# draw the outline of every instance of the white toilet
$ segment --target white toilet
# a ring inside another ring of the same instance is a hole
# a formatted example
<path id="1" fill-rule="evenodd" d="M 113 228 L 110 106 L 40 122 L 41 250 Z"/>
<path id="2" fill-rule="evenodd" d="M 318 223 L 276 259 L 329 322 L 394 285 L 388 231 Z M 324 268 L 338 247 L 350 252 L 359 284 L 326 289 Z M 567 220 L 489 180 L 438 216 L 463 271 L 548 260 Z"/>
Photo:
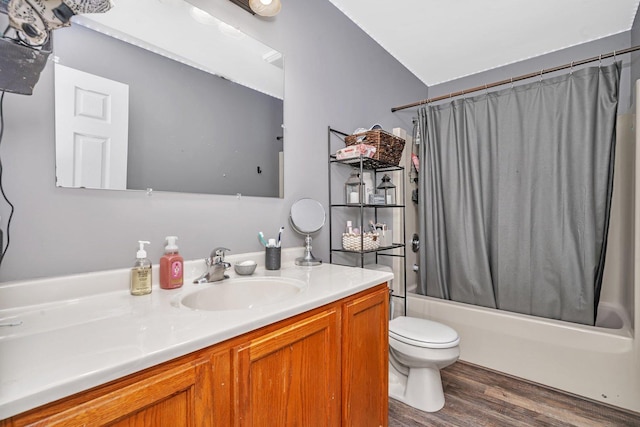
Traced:
<path id="1" fill-rule="evenodd" d="M 389 326 L 389 396 L 420 410 L 428 412 L 434 412 L 440 410 L 444 405 L 444 398 L 440 370 L 454 363 L 459 358 L 459 338 L 457 332 L 453 329 L 440 323 L 424 319 L 401 316 L 390 321 Z"/>

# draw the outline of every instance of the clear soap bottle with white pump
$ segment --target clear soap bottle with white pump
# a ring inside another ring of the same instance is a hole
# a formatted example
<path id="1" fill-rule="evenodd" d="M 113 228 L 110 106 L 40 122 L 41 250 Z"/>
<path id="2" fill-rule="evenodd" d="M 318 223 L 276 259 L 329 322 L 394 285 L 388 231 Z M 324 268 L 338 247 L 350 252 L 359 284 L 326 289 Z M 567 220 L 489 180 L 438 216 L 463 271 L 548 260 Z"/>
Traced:
<path id="1" fill-rule="evenodd" d="M 152 266 L 151 261 L 147 258 L 147 254 L 144 248 L 144 244 L 150 244 L 150 241 L 138 241 L 139 247 L 136 256 L 136 262 L 131 270 L 130 285 L 130 293 L 136 296 L 149 294 L 152 290 Z"/>

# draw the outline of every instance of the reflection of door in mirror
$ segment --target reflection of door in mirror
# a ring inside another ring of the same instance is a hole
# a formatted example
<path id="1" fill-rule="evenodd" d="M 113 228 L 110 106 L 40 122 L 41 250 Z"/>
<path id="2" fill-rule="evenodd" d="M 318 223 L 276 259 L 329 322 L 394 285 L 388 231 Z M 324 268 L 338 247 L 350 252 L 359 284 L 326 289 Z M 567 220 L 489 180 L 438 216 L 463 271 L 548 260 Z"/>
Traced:
<path id="1" fill-rule="evenodd" d="M 57 185 L 66 187 L 117 189 L 126 189 L 127 177 L 128 131 L 128 85 L 56 64 L 55 68 L 56 146 L 56 171 Z"/>

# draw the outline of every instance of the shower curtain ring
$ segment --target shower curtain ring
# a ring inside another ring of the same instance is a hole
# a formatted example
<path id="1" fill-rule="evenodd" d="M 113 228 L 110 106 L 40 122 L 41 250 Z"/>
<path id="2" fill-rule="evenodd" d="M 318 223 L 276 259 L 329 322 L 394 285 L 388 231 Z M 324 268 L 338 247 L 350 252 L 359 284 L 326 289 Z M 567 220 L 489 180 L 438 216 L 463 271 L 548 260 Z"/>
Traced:
<path id="1" fill-rule="evenodd" d="M 542 77 L 544 69 L 543 68 L 540 72 L 539 77 L 539 83 L 543 82 L 542 81 Z"/>
<path id="2" fill-rule="evenodd" d="M 570 68 L 570 75 L 574 74 L 573 73 L 573 67 L 574 61 L 571 61 Z"/>
<path id="3" fill-rule="evenodd" d="M 489 96 L 488 95 L 488 89 L 487 84 L 484 85 L 485 91 L 485 95 Z"/>
<path id="4" fill-rule="evenodd" d="M 510 85 L 511 89 L 514 89 L 513 78 L 512 76 L 510 79 Z"/>
<path id="5" fill-rule="evenodd" d="M 602 58 L 602 54 L 600 54 L 599 57 L 599 69 L 601 66 Z"/>

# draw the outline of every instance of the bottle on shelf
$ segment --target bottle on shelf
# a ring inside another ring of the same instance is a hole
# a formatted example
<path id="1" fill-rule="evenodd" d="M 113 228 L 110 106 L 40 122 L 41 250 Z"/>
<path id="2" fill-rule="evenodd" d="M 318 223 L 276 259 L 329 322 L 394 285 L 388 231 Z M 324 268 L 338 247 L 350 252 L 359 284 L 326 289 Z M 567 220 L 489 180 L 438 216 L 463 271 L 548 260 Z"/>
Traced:
<path id="1" fill-rule="evenodd" d="M 364 199 L 362 203 L 366 204 L 370 203 L 371 197 L 369 197 L 376 193 L 376 189 L 374 181 L 372 172 L 368 171 L 364 171 L 362 175 L 362 181 L 364 185 Z"/>

